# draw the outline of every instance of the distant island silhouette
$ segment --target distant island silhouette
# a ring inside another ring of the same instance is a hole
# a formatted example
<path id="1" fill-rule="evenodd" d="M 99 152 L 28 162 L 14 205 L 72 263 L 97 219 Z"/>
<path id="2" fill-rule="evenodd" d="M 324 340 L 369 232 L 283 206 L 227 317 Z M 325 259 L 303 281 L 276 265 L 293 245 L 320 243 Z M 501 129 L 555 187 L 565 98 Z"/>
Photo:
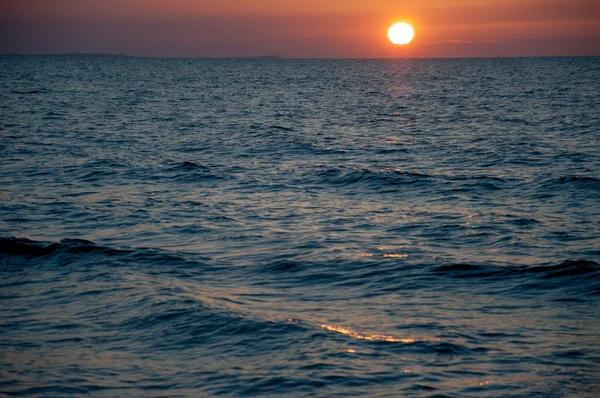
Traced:
<path id="1" fill-rule="evenodd" d="M 0 54 L 6 56 L 59 56 L 63 57 L 74 56 L 97 57 L 136 57 L 129 55 L 122 54 L 100 53 L 80 53 L 74 52 L 72 53 L 46 53 L 32 54 L 12 53 Z"/>
<path id="2" fill-rule="evenodd" d="M 72 56 L 91 57 L 123 57 L 138 58 L 138 56 L 122 54 L 102 53 L 83 53 L 73 52 L 71 53 L 45 53 L 33 54 L 11 53 L 0 54 L 0 55 L 5 56 L 51 56 L 68 57 Z M 284 57 L 277 55 L 262 55 L 258 56 L 250 56 L 246 57 L 242 56 L 226 57 L 222 57 L 225 59 L 283 59 Z"/>

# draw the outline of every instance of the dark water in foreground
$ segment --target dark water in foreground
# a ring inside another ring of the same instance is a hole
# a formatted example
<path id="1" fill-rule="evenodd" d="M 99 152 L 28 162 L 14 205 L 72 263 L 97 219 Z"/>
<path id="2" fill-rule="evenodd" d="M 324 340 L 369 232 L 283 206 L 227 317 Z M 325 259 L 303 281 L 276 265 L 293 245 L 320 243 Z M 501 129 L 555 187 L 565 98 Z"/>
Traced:
<path id="1" fill-rule="evenodd" d="M 437 60 L 172 60 L 101 57 L 0 57 L 0 318 L 0 394 L 52 396 L 376 396 L 595 396 L 600 386 L 600 58 Z"/>

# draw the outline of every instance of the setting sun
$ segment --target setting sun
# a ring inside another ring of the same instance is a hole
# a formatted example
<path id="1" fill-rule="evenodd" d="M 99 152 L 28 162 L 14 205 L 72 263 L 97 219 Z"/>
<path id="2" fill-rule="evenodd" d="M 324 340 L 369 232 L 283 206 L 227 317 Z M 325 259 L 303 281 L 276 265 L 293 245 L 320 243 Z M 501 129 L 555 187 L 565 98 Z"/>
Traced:
<path id="1" fill-rule="evenodd" d="M 410 43 L 414 37 L 414 30 L 410 24 L 404 23 L 396 23 L 389 28 L 388 33 L 388 37 L 390 41 L 394 44 L 399 45 L 404 45 Z"/>

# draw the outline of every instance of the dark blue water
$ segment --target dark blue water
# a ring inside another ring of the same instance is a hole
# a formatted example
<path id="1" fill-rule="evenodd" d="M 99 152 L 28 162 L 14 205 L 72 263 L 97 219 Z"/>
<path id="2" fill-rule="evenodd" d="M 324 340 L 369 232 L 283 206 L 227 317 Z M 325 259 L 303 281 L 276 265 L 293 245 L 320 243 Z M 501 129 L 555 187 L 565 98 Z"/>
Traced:
<path id="1" fill-rule="evenodd" d="M 50 396 L 325 396 L 329 397 L 466 396 L 595 396 L 600 379 L 600 58 L 427 60 L 179 60 L 114 57 L 11 57 L 0 58 L 0 394 Z"/>

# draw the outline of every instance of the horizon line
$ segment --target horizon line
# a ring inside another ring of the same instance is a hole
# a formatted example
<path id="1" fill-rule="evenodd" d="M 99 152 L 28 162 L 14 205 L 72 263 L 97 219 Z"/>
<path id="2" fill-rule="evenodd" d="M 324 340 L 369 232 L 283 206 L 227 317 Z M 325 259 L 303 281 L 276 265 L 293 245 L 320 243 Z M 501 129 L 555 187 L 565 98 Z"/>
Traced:
<path id="1" fill-rule="evenodd" d="M 21 56 L 25 57 L 48 56 L 77 56 L 100 57 L 116 57 L 131 58 L 154 59 L 185 59 L 190 60 L 194 59 L 205 60 L 226 60 L 241 59 L 264 60 L 415 60 L 438 59 L 506 59 L 529 58 L 587 58 L 600 57 L 600 53 L 595 55 L 557 55 L 525 56 L 521 55 L 509 56 L 474 56 L 470 57 L 460 56 L 454 57 L 450 56 L 440 57 L 286 57 L 278 55 L 235 56 L 212 57 L 192 56 L 151 56 L 110 53 L 63 52 L 61 53 L 0 53 L 0 56 Z"/>

